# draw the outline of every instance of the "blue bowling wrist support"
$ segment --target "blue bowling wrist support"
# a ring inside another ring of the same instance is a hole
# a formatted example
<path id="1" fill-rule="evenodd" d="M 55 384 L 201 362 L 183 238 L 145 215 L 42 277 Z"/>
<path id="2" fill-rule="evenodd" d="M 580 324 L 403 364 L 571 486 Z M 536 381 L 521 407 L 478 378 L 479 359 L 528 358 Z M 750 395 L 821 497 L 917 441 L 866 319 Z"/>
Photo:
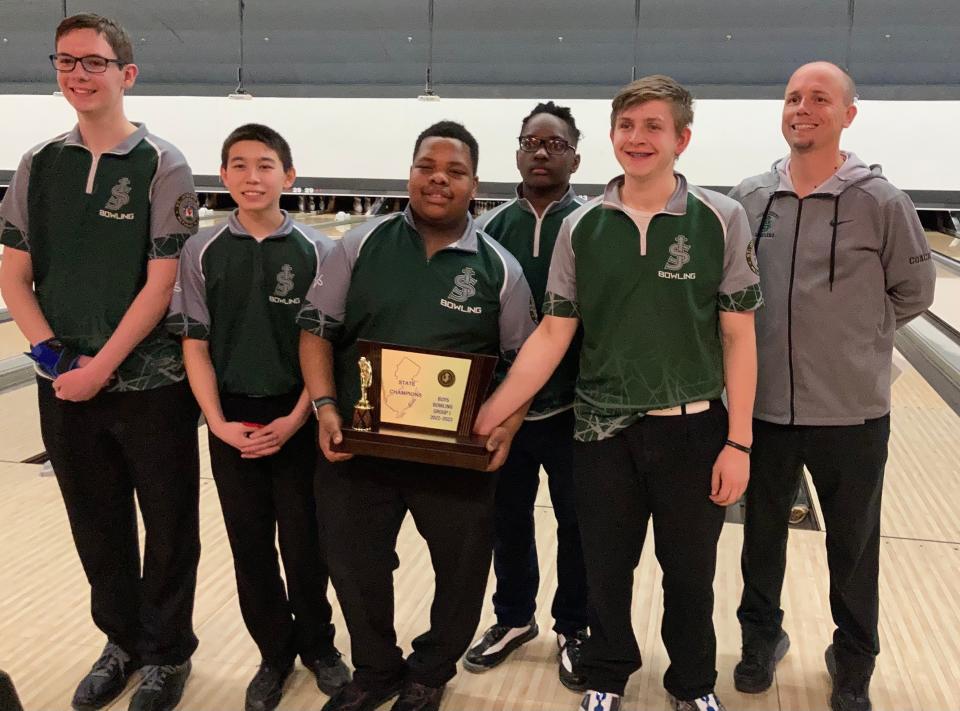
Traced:
<path id="1" fill-rule="evenodd" d="M 77 366 L 78 357 L 68 351 L 61 341 L 54 337 L 40 342 L 33 346 L 29 353 L 24 354 L 33 359 L 41 371 L 49 377 L 55 378 Z"/>

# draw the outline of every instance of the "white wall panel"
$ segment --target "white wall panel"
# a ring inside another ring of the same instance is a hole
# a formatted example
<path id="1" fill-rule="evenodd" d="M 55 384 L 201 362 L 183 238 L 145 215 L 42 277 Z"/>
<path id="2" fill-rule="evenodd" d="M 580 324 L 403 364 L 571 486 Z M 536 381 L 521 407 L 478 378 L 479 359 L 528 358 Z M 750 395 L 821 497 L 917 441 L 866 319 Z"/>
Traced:
<path id="1" fill-rule="evenodd" d="M 412 99 L 326 99 L 258 98 L 245 102 L 216 97 L 153 97 L 131 96 L 126 99 L 129 118 L 147 123 L 152 131 L 183 149 L 196 174 L 213 175 L 219 170 L 219 147 L 230 129 L 251 120 L 271 125 L 289 139 L 298 171 L 304 177 L 354 179 L 405 179 L 415 139 L 420 131 L 436 120 L 451 119 L 463 122 L 480 141 L 480 180 L 507 182 L 516 180 L 514 153 L 521 118 L 535 105 L 537 99 L 448 99 L 427 103 Z M 859 115 L 845 135 L 843 146 L 869 163 L 880 163 L 891 182 L 907 190 L 960 190 L 960 101 L 922 102 L 863 101 Z M 704 100 L 697 102 L 692 144 L 678 166 L 693 182 L 708 185 L 733 185 L 744 177 L 764 170 L 787 149 L 780 133 L 780 101 Z M 76 118 L 61 96 L 0 95 L 0 115 L 6 117 L 0 151 L 0 170 L 13 170 L 28 147 L 71 128 Z M 560 102 L 571 107 L 584 135 L 580 148 L 582 163 L 576 183 L 603 183 L 619 171 L 611 153 L 609 141 L 609 100 L 573 100 Z"/>

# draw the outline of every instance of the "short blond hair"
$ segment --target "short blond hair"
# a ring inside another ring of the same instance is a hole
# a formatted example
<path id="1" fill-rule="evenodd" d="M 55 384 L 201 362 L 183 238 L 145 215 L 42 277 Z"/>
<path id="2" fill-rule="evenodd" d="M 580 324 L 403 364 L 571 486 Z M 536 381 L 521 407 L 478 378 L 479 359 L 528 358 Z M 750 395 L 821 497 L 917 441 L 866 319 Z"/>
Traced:
<path id="1" fill-rule="evenodd" d="M 676 130 L 678 134 L 693 122 L 693 98 L 689 91 L 671 77 L 663 75 L 650 75 L 632 82 L 620 90 L 612 101 L 611 128 L 613 128 L 619 115 L 626 110 L 634 106 L 655 100 L 663 100 L 670 104 Z"/>

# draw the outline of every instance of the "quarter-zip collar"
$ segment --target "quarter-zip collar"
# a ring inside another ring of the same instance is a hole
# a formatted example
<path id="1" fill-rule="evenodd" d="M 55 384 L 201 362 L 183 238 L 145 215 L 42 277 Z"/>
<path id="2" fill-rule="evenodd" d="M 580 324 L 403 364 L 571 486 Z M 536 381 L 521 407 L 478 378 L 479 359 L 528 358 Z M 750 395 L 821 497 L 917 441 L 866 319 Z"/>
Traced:
<path id="1" fill-rule="evenodd" d="M 109 150 L 103 152 L 102 155 L 125 155 L 129 153 L 147 136 L 148 132 L 146 125 L 141 123 L 133 123 L 138 128 L 133 133 L 121 142 Z M 65 136 L 64 145 L 81 147 L 89 151 L 89 148 L 85 145 L 79 128 L 79 123 Z"/>
<path id="2" fill-rule="evenodd" d="M 93 193 L 94 182 L 99 161 L 102 155 L 128 155 L 147 135 L 147 129 L 145 124 L 133 123 L 138 129 L 112 149 L 95 156 L 83 142 L 82 136 L 78 124 L 67 134 L 64 140 L 64 145 L 81 148 L 91 154 L 92 159 L 85 186 L 85 193 L 89 195 Z"/>
<path id="3" fill-rule="evenodd" d="M 270 234 L 262 239 L 275 239 L 287 236 L 293 230 L 293 221 L 288 212 L 281 209 L 284 218 L 281 224 Z M 234 210 L 228 218 L 228 225 L 230 232 L 236 236 L 247 237 L 255 239 L 242 224 L 238 217 L 239 210 Z"/>
<path id="4" fill-rule="evenodd" d="M 568 189 L 564 195 L 558 200 L 551 202 L 544 211 L 543 214 L 545 216 L 553 212 L 561 210 L 567 207 L 577 199 L 577 195 L 572 186 L 568 185 Z M 524 197 L 521 182 L 515 188 L 517 203 L 523 210 L 536 215 L 536 212 L 528 200 Z"/>
<path id="5" fill-rule="evenodd" d="M 467 216 L 467 224 L 462 234 L 457 240 L 437 251 L 440 252 L 448 250 L 456 250 L 474 253 L 478 253 L 478 247 L 477 230 L 472 216 L 468 211 Z M 415 222 L 412 210 L 408 204 L 403 213 L 403 219 L 419 236 L 420 234 Z"/>
<path id="6" fill-rule="evenodd" d="M 653 214 L 683 215 L 686 213 L 688 192 L 686 179 L 681 173 L 674 173 L 677 180 L 677 184 L 673 193 L 667 201 L 665 207 Z M 605 188 L 602 200 L 603 207 L 610 209 L 615 209 L 626 212 L 621 195 L 621 190 L 625 181 L 624 175 L 620 175 L 609 182 Z"/>
<path id="7" fill-rule="evenodd" d="M 683 175 L 675 172 L 676 182 L 675 190 L 666 203 L 663 209 L 653 213 L 654 216 L 663 214 L 677 216 L 685 215 L 688 194 L 687 183 Z M 623 202 L 621 193 L 625 180 L 624 175 L 620 175 L 609 182 L 604 191 L 602 199 L 602 206 L 607 209 L 613 209 L 622 212 L 636 224 L 635 219 Z M 640 256 L 645 256 L 647 252 L 647 233 L 637 224 L 640 241 Z"/>
<path id="8" fill-rule="evenodd" d="M 540 256 L 540 237 L 543 220 L 552 213 L 562 210 L 566 208 L 578 198 L 571 185 L 565 193 L 559 200 L 551 202 L 545 209 L 542 214 L 538 214 L 528 199 L 523 196 L 522 188 L 523 184 L 521 183 L 516 186 L 516 202 L 520 209 L 533 215 L 535 219 L 535 228 L 533 238 L 532 256 L 536 258 Z"/>

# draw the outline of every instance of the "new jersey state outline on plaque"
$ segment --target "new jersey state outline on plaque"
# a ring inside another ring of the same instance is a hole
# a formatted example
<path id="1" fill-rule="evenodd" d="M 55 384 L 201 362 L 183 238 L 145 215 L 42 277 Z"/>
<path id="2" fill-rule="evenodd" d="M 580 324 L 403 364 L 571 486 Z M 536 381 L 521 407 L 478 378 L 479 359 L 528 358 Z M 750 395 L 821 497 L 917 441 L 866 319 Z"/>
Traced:
<path id="1" fill-rule="evenodd" d="M 384 348 L 381 353 L 381 398 L 380 419 L 382 423 L 404 425 L 450 431 L 457 429 L 471 365 L 470 359 L 394 350 Z"/>

